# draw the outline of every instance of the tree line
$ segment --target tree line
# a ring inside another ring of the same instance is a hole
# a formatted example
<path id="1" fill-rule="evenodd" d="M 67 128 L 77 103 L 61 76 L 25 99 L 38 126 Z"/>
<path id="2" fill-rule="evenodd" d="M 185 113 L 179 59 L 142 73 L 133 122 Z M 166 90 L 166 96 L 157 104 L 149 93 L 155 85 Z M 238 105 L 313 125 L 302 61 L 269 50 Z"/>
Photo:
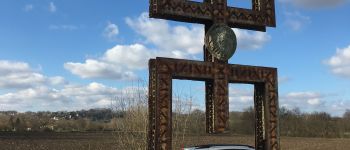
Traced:
<path id="1" fill-rule="evenodd" d="M 342 117 L 332 117 L 329 113 L 323 112 L 315 112 L 309 113 L 301 112 L 299 108 L 289 109 L 282 107 L 279 111 L 279 122 L 280 134 L 281 136 L 300 137 L 307 137 L 346 138 L 350 138 L 350 110 L 348 110 L 344 113 Z M 229 127 L 228 132 L 229 134 L 248 135 L 255 135 L 255 113 L 254 108 L 250 107 L 241 112 L 230 112 L 229 121 Z M 173 116 L 179 115 L 184 117 L 176 122 L 184 122 L 185 115 L 188 115 L 188 121 L 185 126 L 184 123 L 179 123 L 183 125 L 178 126 L 175 130 L 183 130 L 183 128 L 186 128 L 187 134 L 196 135 L 201 134 L 205 134 L 205 112 L 200 110 L 194 110 L 189 116 L 188 114 L 173 114 Z"/>
<path id="2" fill-rule="evenodd" d="M 122 131 L 126 130 L 129 132 L 141 132 L 148 127 L 140 127 L 147 125 L 147 108 L 138 108 L 136 113 L 131 110 L 116 111 L 111 109 L 95 109 L 76 111 L 70 111 L 48 112 L 50 111 L 20 113 L 15 111 L 0 111 L 0 131 L 15 132 L 13 131 L 22 132 L 46 131 L 57 132 L 67 132 L 76 131 L 80 132 L 91 131 Z M 283 107 L 279 109 L 280 136 L 308 137 L 342 137 L 340 138 L 350 137 L 350 110 L 347 110 L 342 117 L 334 117 L 325 112 L 317 112 L 309 113 L 301 112 L 299 108 L 289 109 Z M 173 129 L 175 133 L 190 135 L 198 135 L 205 134 L 205 112 L 197 109 L 185 112 L 173 112 Z M 255 116 L 254 109 L 250 107 L 241 112 L 234 111 L 230 112 L 229 125 L 229 134 L 254 135 L 255 131 Z"/>

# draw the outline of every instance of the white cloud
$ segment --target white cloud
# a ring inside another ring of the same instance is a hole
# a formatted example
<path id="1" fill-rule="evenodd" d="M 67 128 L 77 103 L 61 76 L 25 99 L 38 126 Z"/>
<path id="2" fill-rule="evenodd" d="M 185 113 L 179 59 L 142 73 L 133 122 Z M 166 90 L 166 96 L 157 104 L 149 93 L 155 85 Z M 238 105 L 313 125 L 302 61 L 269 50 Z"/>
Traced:
<path id="1" fill-rule="evenodd" d="M 15 89 L 22 88 L 26 88 L 39 86 L 47 84 L 57 85 L 64 84 L 65 82 L 63 78 L 58 76 L 56 77 L 47 77 L 36 71 L 29 66 L 29 64 L 22 62 L 9 61 L 5 60 L 0 60 L 0 88 L 11 88 Z"/>
<path id="2" fill-rule="evenodd" d="M 28 4 L 24 6 L 24 11 L 28 12 L 33 10 L 34 9 L 34 5 L 32 4 Z"/>
<path id="3" fill-rule="evenodd" d="M 93 82 L 86 85 L 73 84 L 68 82 L 61 76 L 57 76 L 49 77 L 39 73 L 30 67 L 28 63 L 3 60 L 0 60 L 0 89 L 2 89 L 0 96 L 0 110 L 34 111 L 51 110 L 49 111 L 68 110 L 73 110 L 95 108 L 109 108 L 114 97 L 122 95 L 126 98 L 132 98 L 139 94 L 146 94 L 146 91 L 142 90 L 136 90 L 141 88 L 130 87 L 126 87 L 123 89 L 118 89 L 101 84 L 102 83 Z"/>
<path id="4" fill-rule="evenodd" d="M 38 87 L 25 89 L 10 93 L 0 95 L 0 104 L 6 107 L 2 109 L 11 110 L 27 111 L 30 110 L 48 110 L 52 111 L 59 110 L 70 110 L 85 109 L 102 107 L 105 108 L 109 106 L 113 97 L 120 94 L 122 91 L 115 88 L 108 87 L 99 83 L 93 82 L 87 85 L 72 85 L 70 84 L 65 86 L 61 89 L 56 89 L 51 87 L 45 86 Z"/>
<path id="5" fill-rule="evenodd" d="M 156 19 L 151 19 L 148 17 L 148 13 L 143 13 L 137 18 L 127 18 L 126 21 L 129 26 L 135 30 L 135 31 L 146 39 L 146 41 L 156 46 L 163 51 L 180 51 L 184 53 L 191 54 L 196 54 L 201 53 L 203 49 L 204 33 L 204 28 L 198 25 L 196 26 L 191 26 L 190 28 L 183 26 L 173 26 L 175 27 L 170 26 L 168 22 L 164 20 Z"/>
<path id="6" fill-rule="evenodd" d="M 317 111 L 318 112 L 325 112 L 329 113 L 334 116 L 342 116 L 346 109 L 350 109 L 350 100 L 339 99 L 338 95 L 326 94 L 322 94 L 317 92 L 308 91 L 304 92 L 290 92 L 279 96 L 279 107 L 285 107 L 289 109 L 299 108 L 302 112 L 308 112 L 308 113 Z M 230 104 L 230 111 L 241 111 L 249 107 L 254 107 L 254 91 L 253 86 L 249 87 L 239 88 L 230 86 L 229 100 Z"/>
<path id="7" fill-rule="evenodd" d="M 104 30 L 103 34 L 106 38 L 110 40 L 114 40 L 117 35 L 119 34 L 119 30 L 117 25 L 109 22 L 108 23 Z"/>
<path id="8" fill-rule="evenodd" d="M 306 25 L 311 23 L 311 21 L 310 17 L 302 15 L 300 12 L 294 11 L 296 12 L 285 12 L 285 16 L 286 18 L 285 22 L 284 22 L 287 27 L 294 31 L 298 31 L 302 29 Z"/>
<path id="9" fill-rule="evenodd" d="M 309 99 L 307 100 L 308 104 L 313 105 L 319 105 L 321 103 L 319 98 L 312 98 L 314 99 Z"/>
<path id="10" fill-rule="evenodd" d="M 332 7 L 337 6 L 346 2 L 348 1 L 346 0 L 280 0 L 280 2 L 288 4 L 291 4 L 298 7 L 307 8 L 319 8 Z"/>
<path id="11" fill-rule="evenodd" d="M 253 107 L 254 105 L 254 91 L 253 86 L 249 87 L 241 88 L 243 87 L 237 88 L 230 86 L 229 89 L 229 100 L 230 106 L 229 104 L 230 110 L 231 111 L 241 111 L 249 107 Z"/>
<path id="12" fill-rule="evenodd" d="M 50 2 L 48 8 L 49 11 L 53 13 L 57 11 L 57 9 L 56 5 L 52 2 Z"/>
<path id="13" fill-rule="evenodd" d="M 48 78 L 49 83 L 51 84 L 49 85 L 61 85 L 68 84 L 68 80 L 67 82 L 63 77 L 59 76 L 54 76 L 56 77 L 52 77 Z"/>
<path id="14" fill-rule="evenodd" d="M 136 71 L 142 70 L 146 69 L 150 58 L 160 57 L 183 58 L 196 59 L 196 55 L 203 52 L 204 30 L 202 26 L 194 26 L 190 27 L 182 26 L 170 26 L 168 22 L 164 20 L 154 19 L 150 19 L 147 13 L 142 13 L 139 17 L 134 19 L 128 18 L 126 20 L 127 24 L 147 41 L 142 44 L 137 43 L 129 45 L 117 45 L 110 49 L 106 50 L 103 56 L 101 56 L 95 59 L 87 59 L 84 63 L 74 62 L 69 62 L 65 63 L 64 67 L 74 74 L 84 78 L 102 78 L 118 80 L 131 80 L 136 78 Z M 270 39 L 268 34 L 260 32 L 251 32 L 235 29 L 240 42 L 239 46 L 244 49 L 255 49 L 259 48 Z M 116 25 L 110 23 L 106 28 L 106 35 L 109 36 L 115 35 L 118 33 Z M 144 45 L 149 45 L 156 48 L 152 49 L 148 48 Z"/>
<path id="15" fill-rule="evenodd" d="M 328 65 L 331 70 L 332 73 L 341 77 L 350 78 L 350 44 L 348 47 L 340 49 L 339 48 L 336 50 L 336 54 L 332 56 L 332 57 L 325 61 L 325 64 Z"/>
<path id="16" fill-rule="evenodd" d="M 304 112 L 326 112 L 334 116 L 342 116 L 344 112 L 348 109 L 350 109 L 350 100 L 343 99 L 339 97 L 341 95 L 327 94 L 323 94 L 315 92 L 291 92 L 284 95 L 280 96 L 280 107 L 285 107 L 289 109 L 292 109 L 297 107 Z"/>
<path id="17" fill-rule="evenodd" d="M 254 31 L 250 31 L 238 29 L 234 29 L 235 33 L 237 37 L 237 41 L 238 45 L 237 44 L 237 49 L 249 50 L 253 50 L 262 48 L 264 44 L 271 40 L 271 36 L 269 35 L 265 32 Z"/>
<path id="18" fill-rule="evenodd" d="M 197 54 L 202 53 L 203 49 L 204 39 L 204 27 L 201 25 L 194 25 L 190 27 L 182 26 L 175 26 L 173 27 L 169 25 L 168 21 L 157 19 L 151 19 L 148 17 L 148 13 L 142 13 L 139 17 L 135 19 L 127 18 L 126 20 L 127 24 L 146 39 L 146 41 L 155 45 L 160 49 L 164 50 L 173 51 L 180 51 L 186 54 Z M 270 40 L 271 38 L 267 33 L 263 32 L 241 30 L 239 29 L 234 29 L 237 37 L 238 45 L 238 49 L 257 49 L 261 48 L 264 44 Z"/>
<path id="19" fill-rule="evenodd" d="M 70 70 L 73 74 L 78 75 L 83 78 L 103 78 L 119 80 L 129 80 L 136 79 L 136 75 L 133 71 L 147 68 L 148 60 L 153 56 L 152 51 L 148 49 L 144 46 L 140 44 L 135 44 L 133 45 L 118 45 L 106 51 L 104 55 L 97 59 L 88 59 L 83 63 L 79 63 L 69 62 L 64 64 L 65 69 Z"/>
<path id="20" fill-rule="evenodd" d="M 76 30 L 80 27 L 73 25 L 50 25 L 49 28 L 51 30 L 68 30 L 73 31 L 71 30 Z"/>
<path id="21" fill-rule="evenodd" d="M 304 111 L 309 112 L 315 111 L 319 111 L 323 109 L 326 102 L 325 99 L 326 96 L 316 92 L 291 92 L 284 95 L 280 96 L 280 107 L 285 107 L 289 109 L 292 109 L 297 107 Z"/>

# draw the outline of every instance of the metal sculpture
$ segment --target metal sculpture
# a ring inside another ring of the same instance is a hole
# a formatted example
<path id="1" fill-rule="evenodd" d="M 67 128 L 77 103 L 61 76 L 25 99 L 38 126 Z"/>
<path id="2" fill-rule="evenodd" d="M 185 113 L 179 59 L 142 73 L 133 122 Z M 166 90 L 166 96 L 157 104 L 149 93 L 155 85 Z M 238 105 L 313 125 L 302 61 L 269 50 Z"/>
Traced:
<path id="1" fill-rule="evenodd" d="M 229 105 L 228 100 L 228 83 L 243 83 L 254 84 L 255 89 L 254 94 L 254 105 L 256 114 L 255 143 L 256 150 L 279 150 L 278 119 L 278 99 L 277 76 L 277 68 L 272 68 L 251 66 L 235 65 L 228 64 L 228 59 L 235 53 L 236 43 L 235 34 L 226 29 L 233 27 L 254 30 L 265 31 L 267 26 L 275 27 L 274 0 L 253 0 L 253 10 L 231 7 L 227 6 L 227 0 L 204 0 L 203 3 L 186 0 L 150 0 L 150 17 L 179 21 L 205 24 L 205 30 L 206 36 L 204 50 L 204 62 L 178 59 L 162 58 L 151 59 L 149 62 L 149 118 L 148 149 L 153 150 L 171 150 L 172 128 L 172 79 L 180 79 L 204 81 L 206 88 L 206 129 L 207 133 L 221 133 L 225 131 L 228 126 Z"/>

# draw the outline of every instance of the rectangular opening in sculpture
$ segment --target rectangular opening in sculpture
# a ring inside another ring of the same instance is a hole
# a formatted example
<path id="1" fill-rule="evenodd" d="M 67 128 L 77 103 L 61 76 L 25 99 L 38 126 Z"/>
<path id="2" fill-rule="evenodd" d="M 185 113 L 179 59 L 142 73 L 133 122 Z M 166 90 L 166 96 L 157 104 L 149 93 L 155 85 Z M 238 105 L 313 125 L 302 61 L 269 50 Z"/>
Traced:
<path id="1" fill-rule="evenodd" d="M 205 99 L 204 95 L 205 93 L 204 82 L 200 81 L 185 80 L 181 80 L 173 79 L 172 82 L 172 128 L 173 126 L 172 133 L 172 141 L 173 149 L 181 149 L 183 146 L 199 144 L 199 138 L 201 141 L 204 134 L 205 136 Z"/>
<path id="2" fill-rule="evenodd" d="M 231 134 L 247 135 L 251 135 L 250 136 L 246 138 L 250 141 L 254 141 L 255 128 L 255 124 L 254 101 L 254 85 L 248 84 L 235 84 L 231 83 L 230 85 L 229 83 L 229 108 L 230 112 L 229 119 L 229 130 Z M 242 144 L 248 144 L 246 143 L 239 143 Z"/>

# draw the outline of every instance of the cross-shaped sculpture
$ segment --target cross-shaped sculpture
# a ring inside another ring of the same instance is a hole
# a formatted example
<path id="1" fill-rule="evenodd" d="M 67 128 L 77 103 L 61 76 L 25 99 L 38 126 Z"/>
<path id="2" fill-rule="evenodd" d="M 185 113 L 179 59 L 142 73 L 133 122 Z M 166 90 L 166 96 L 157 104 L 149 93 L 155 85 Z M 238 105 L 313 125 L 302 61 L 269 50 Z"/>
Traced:
<path id="1" fill-rule="evenodd" d="M 186 22 L 205 24 L 205 35 L 214 24 L 225 24 L 232 28 L 238 28 L 256 30 L 265 31 L 267 26 L 275 27 L 274 0 L 252 0 L 252 10 L 240 8 L 228 7 L 227 4 L 227 0 L 204 0 L 204 3 L 196 2 L 188 0 L 150 0 L 150 17 Z M 206 128 L 208 133 L 222 132 L 226 129 L 229 110 L 228 111 L 228 84 L 227 77 L 220 73 L 215 77 L 214 81 L 205 81 L 206 91 Z M 212 54 L 204 46 L 204 60 L 210 62 L 227 63 L 227 60 L 222 61 L 212 56 Z M 214 104 L 215 105 L 214 99 L 221 103 L 225 103 L 227 106 L 226 108 L 218 108 L 221 114 L 215 118 Z M 221 120 L 219 125 L 214 123 L 216 118 Z"/>
<path id="2" fill-rule="evenodd" d="M 149 119 L 150 123 L 149 140 L 149 145 L 148 149 L 171 149 L 171 79 L 173 78 L 205 81 L 206 91 L 206 129 L 207 133 L 221 133 L 225 131 L 228 126 L 229 105 L 228 98 L 228 82 L 243 83 L 253 83 L 255 86 L 255 93 L 256 125 L 256 143 L 257 149 L 279 149 L 277 130 L 277 80 L 276 82 L 277 74 L 275 68 L 253 67 L 245 71 L 246 67 L 228 65 L 228 59 L 234 54 L 236 43 L 234 32 L 229 28 L 236 28 L 265 31 L 267 26 L 275 27 L 274 0 L 252 0 L 252 9 L 247 9 L 231 7 L 227 6 L 227 0 L 206 0 L 202 3 L 188 0 L 150 0 L 150 17 L 178 21 L 205 24 L 205 34 L 204 59 L 205 63 L 194 62 L 186 60 L 176 60 L 160 58 L 150 60 L 149 109 Z M 268 134 L 264 132 L 266 127 L 271 128 Z M 269 119 L 270 122 L 265 124 L 263 119 Z M 268 141 L 265 140 L 266 136 L 270 136 Z M 266 88 L 270 93 L 266 95 Z M 226 37 L 234 37 L 234 39 L 230 39 Z M 225 44 L 229 42 L 229 48 Z M 266 112 L 265 109 L 273 109 Z M 230 48 L 230 44 L 235 45 Z M 265 100 L 269 97 L 270 101 Z M 247 75 L 247 77 L 241 76 L 242 75 Z"/>

